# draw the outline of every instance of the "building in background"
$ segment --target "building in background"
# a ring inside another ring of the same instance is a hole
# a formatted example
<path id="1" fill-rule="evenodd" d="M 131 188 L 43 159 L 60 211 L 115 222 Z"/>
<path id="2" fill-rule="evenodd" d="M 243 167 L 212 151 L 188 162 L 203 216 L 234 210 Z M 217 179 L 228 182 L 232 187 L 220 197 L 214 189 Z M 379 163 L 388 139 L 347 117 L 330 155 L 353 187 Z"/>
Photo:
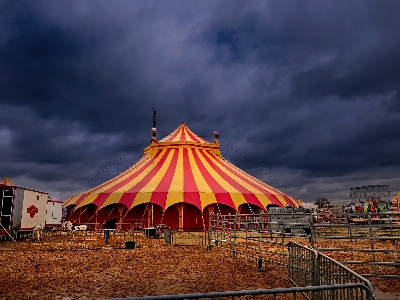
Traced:
<path id="1" fill-rule="evenodd" d="M 389 185 L 368 185 L 360 187 L 350 188 L 350 195 L 351 205 L 353 209 L 358 212 L 362 212 L 366 213 L 371 212 L 386 212 L 391 211 L 392 199 L 390 198 L 390 194 Z"/>
<path id="2" fill-rule="evenodd" d="M 48 193 L 20 187 L 18 187 L 10 178 L 6 177 L 0 181 L 0 236 L 11 236 L 11 233 L 31 232 L 34 226 L 41 225 L 44 229 L 47 225 L 54 226 L 58 226 L 61 224 L 62 206 L 62 201 L 51 200 Z"/>

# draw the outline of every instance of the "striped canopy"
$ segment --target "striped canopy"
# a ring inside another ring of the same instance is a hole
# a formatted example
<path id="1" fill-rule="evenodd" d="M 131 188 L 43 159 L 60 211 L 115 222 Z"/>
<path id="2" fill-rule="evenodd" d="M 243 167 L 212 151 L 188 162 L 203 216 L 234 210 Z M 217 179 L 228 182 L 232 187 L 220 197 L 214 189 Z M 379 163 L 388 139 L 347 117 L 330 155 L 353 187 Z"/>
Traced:
<path id="1" fill-rule="evenodd" d="M 207 206 L 211 204 L 224 204 L 236 210 L 243 204 L 253 204 L 264 210 L 268 204 L 276 204 L 280 206 L 293 205 L 297 207 L 297 203 L 290 197 L 255 178 L 228 162 L 221 156 L 217 131 L 213 143 L 208 142 L 191 131 L 183 122 L 178 128 L 169 135 L 158 141 L 154 135 L 150 146 L 145 148 L 143 157 L 134 165 L 116 177 L 96 187 L 82 193 L 69 197 L 64 204 L 64 208 L 74 204 L 75 209 L 90 204 L 96 205 L 100 209 L 111 204 L 121 203 L 129 209 L 141 204 L 151 203 L 159 205 L 164 210 L 177 203 L 189 203 L 194 205 L 202 211 Z"/>
<path id="2" fill-rule="evenodd" d="M 0 186 L 15 187 L 17 187 L 17 185 L 8 177 L 4 177 L 0 182 Z"/>

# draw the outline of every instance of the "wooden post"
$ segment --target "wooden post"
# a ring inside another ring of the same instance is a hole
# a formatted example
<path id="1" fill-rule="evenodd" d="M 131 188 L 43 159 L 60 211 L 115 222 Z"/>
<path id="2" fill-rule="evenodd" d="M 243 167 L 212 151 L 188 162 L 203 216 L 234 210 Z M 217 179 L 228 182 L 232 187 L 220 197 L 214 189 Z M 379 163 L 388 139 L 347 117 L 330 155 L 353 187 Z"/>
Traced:
<path id="1" fill-rule="evenodd" d="M 234 227 L 241 228 L 240 221 L 241 221 L 241 217 L 236 217 L 235 215 L 235 223 Z M 239 206 L 237 212 L 238 216 L 239 215 L 241 214 L 241 210 L 242 206 Z M 247 231 L 247 227 L 246 225 L 246 229 Z"/>
<path id="2" fill-rule="evenodd" d="M 95 215 L 95 231 L 97 232 L 98 229 L 100 229 L 98 225 L 98 210 L 96 210 Z"/>
<path id="3" fill-rule="evenodd" d="M 152 211 L 152 204 L 149 203 L 148 207 L 147 205 L 147 212 L 148 218 L 147 227 L 151 227 Z"/>
<path id="4" fill-rule="evenodd" d="M 177 206 L 179 218 L 179 229 L 182 229 L 183 227 L 183 210 L 186 205 L 185 203 L 178 203 L 176 204 Z"/>
<path id="5" fill-rule="evenodd" d="M 122 217 L 123 219 L 123 215 L 124 207 L 123 206 L 119 206 L 118 208 L 119 214 L 119 224 L 120 222 L 121 224 L 123 220 Z M 119 229 L 123 228 L 122 227 L 122 225 L 120 224 Z"/>

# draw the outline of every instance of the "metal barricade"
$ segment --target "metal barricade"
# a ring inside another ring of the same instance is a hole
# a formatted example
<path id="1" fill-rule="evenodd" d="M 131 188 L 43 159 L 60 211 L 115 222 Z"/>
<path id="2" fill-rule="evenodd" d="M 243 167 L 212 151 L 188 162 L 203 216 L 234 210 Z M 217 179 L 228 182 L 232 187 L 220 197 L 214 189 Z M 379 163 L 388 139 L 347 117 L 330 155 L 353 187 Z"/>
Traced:
<path id="1" fill-rule="evenodd" d="M 344 300 L 357 300 L 359 299 L 374 300 L 375 298 L 373 294 L 365 285 L 358 283 L 351 283 L 347 284 L 327 285 L 301 287 L 268 289 L 246 290 L 236 291 L 216 292 L 206 293 L 184 294 L 153 296 L 122 298 L 113 298 L 113 300 L 170 300 L 177 299 L 175 300 L 194 299 L 212 299 L 216 298 L 221 299 L 241 299 L 242 296 L 245 300 L 250 296 L 255 300 L 260 298 L 264 295 L 272 295 L 276 299 L 277 295 L 287 294 L 292 295 L 293 299 L 297 299 L 299 295 L 304 294 L 311 293 L 315 295 L 320 295 L 318 292 L 329 291 L 331 295 L 339 295 L 339 292 L 344 290 L 349 291 L 349 298 L 338 298 L 334 297 L 326 298 L 308 298 L 314 300 L 322 300 L 326 299 L 333 300 L 339 299 Z M 361 295 L 356 291 L 362 291 L 366 295 L 365 298 L 359 297 L 353 297 L 350 295 Z"/>
<path id="2" fill-rule="evenodd" d="M 289 242 L 289 263 L 288 267 L 289 275 L 289 279 L 297 286 L 310 286 L 333 285 L 355 283 L 363 285 L 364 288 L 347 289 L 345 288 L 338 290 L 329 290 L 309 291 L 306 294 L 309 299 L 330 299 L 334 300 L 339 299 L 374 299 L 374 290 L 372 285 L 369 280 L 356 273 L 342 264 L 314 250 L 299 244 L 293 242 Z"/>

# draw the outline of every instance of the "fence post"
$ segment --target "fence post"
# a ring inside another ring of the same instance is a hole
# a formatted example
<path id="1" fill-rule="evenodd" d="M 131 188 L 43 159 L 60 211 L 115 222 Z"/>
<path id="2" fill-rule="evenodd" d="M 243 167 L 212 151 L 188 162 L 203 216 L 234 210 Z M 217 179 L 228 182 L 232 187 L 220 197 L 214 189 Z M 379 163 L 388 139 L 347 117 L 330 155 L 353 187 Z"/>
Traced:
<path id="1" fill-rule="evenodd" d="M 313 252 L 312 259 L 313 259 L 313 263 L 312 266 L 313 270 L 312 275 L 313 273 L 313 280 L 312 278 L 313 284 L 314 286 L 318 286 L 320 285 L 321 277 L 320 279 L 321 273 L 321 256 L 317 253 Z M 313 293 L 313 300 L 320 300 L 321 298 L 321 292 L 323 291 L 316 291 L 314 292 Z"/>
<path id="2" fill-rule="evenodd" d="M 237 258 L 236 251 L 236 236 L 237 214 L 235 214 L 234 219 L 234 230 L 233 235 L 234 233 L 233 240 L 233 247 L 231 249 L 233 248 L 233 253 L 232 253 L 234 258 Z M 230 238 L 230 243 L 232 243 L 231 239 Z"/>
<path id="3" fill-rule="evenodd" d="M 212 225 L 213 211 L 210 215 L 209 220 L 209 228 L 208 241 L 208 245 L 207 245 L 210 250 L 212 249 L 211 240 L 212 229 Z"/>
<path id="4" fill-rule="evenodd" d="M 311 247 L 314 248 L 315 236 L 315 227 L 313 214 L 311 212 L 310 217 L 310 228 L 311 232 L 310 235 L 310 239 Z"/>
<path id="5" fill-rule="evenodd" d="M 371 214 L 369 214 L 368 217 L 369 234 L 370 240 L 370 244 L 371 250 L 374 250 L 374 240 L 371 238 L 373 237 L 372 226 Z M 373 263 L 374 263 L 372 267 L 373 267 L 373 274 L 376 274 L 375 256 L 375 253 L 376 252 L 372 251 L 371 258 Z"/>

